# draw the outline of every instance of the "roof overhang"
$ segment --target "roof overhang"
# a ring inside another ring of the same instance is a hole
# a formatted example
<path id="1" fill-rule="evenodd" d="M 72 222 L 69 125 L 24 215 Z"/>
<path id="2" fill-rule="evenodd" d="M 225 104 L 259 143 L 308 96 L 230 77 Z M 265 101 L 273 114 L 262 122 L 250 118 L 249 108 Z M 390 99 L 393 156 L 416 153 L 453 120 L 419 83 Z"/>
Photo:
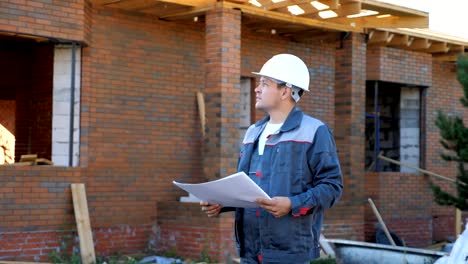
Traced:
<path id="1" fill-rule="evenodd" d="M 339 32 L 355 32 L 368 34 L 369 45 L 381 45 L 430 53 L 440 59 L 452 61 L 468 47 L 468 40 L 454 38 L 447 35 L 437 34 L 428 30 L 429 16 L 427 12 L 420 11 L 375 0 L 90 0 L 93 5 L 98 7 L 118 9 L 152 15 L 164 20 L 182 20 L 196 22 L 203 21 L 206 12 L 215 8 L 224 8 L 241 10 L 243 18 L 243 25 L 256 32 L 267 32 L 303 41 L 319 39 L 332 39 L 337 37 Z"/>
<path id="2" fill-rule="evenodd" d="M 418 29 L 402 28 L 396 29 L 382 28 L 368 29 L 368 45 L 376 45 L 422 52 L 433 54 L 434 59 L 446 61 L 456 61 L 459 55 L 464 55 L 468 50 L 468 39 L 460 38 L 441 33 L 436 32 L 426 29 Z"/>

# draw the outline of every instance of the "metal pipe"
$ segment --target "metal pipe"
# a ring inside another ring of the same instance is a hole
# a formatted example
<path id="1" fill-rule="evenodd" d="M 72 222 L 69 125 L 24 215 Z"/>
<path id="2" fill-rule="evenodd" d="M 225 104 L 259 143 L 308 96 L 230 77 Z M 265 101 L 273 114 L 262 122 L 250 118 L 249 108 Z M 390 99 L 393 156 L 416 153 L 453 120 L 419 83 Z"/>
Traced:
<path id="1" fill-rule="evenodd" d="M 71 69 L 71 87 L 70 92 L 71 90 L 70 101 L 70 127 L 69 132 L 70 130 L 69 137 L 69 162 L 68 162 L 70 167 L 73 166 L 73 151 L 74 121 L 74 117 L 75 85 L 75 73 L 76 53 L 76 49 L 77 43 L 73 41 L 72 44 L 72 48 Z"/>

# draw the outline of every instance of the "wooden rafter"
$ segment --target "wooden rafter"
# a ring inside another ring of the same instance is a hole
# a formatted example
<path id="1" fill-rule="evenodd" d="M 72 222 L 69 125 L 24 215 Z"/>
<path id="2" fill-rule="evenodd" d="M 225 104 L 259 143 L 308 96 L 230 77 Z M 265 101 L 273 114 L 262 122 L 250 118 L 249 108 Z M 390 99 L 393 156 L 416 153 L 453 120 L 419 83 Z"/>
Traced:
<path id="1" fill-rule="evenodd" d="M 408 35 L 404 35 L 394 34 L 393 38 L 392 38 L 388 44 L 388 46 L 395 47 L 408 47 L 411 43 L 412 39 L 410 39 Z"/>
<path id="2" fill-rule="evenodd" d="M 395 5 L 388 3 L 380 1 L 374 0 L 360 0 L 363 9 L 368 9 L 377 11 L 381 14 L 389 13 L 395 16 L 410 16 L 429 17 L 429 14 L 426 12 L 401 6 Z"/>
<path id="3" fill-rule="evenodd" d="M 430 47 L 426 50 L 426 52 L 431 53 L 447 53 L 450 49 L 446 42 L 433 42 Z"/>
<path id="4" fill-rule="evenodd" d="M 159 2 L 175 4 L 189 6 L 197 7 L 201 6 L 205 6 L 211 4 L 213 4 L 217 2 L 216 0 L 158 0 Z"/>
<path id="5" fill-rule="evenodd" d="M 427 30 L 428 24 L 428 13 L 375 0 L 316 0 L 321 3 L 327 5 L 329 10 L 333 11 L 337 14 L 336 18 L 323 18 L 318 15 L 320 11 L 310 4 L 311 0 L 287 0 L 276 2 L 269 0 L 257 0 L 262 6 L 258 7 L 246 0 L 90 0 L 93 6 L 101 6 L 150 14 L 166 20 L 177 20 L 203 16 L 207 11 L 217 8 L 237 9 L 242 12 L 243 18 L 250 17 L 250 22 L 243 21 L 243 26 L 253 25 L 254 31 L 275 33 L 285 37 L 307 41 L 323 41 L 323 39 L 334 39 L 337 32 L 349 32 L 368 33 L 368 45 L 379 45 L 434 54 L 440 57 L 448 58 L 464 52 L 468 44 L 468 40 L 434 32 Z M 349 18 L 349 15 L 360 13 L 364 9 L 379 12 L 375 15 Z M 293 15 L 288 8 L 292 5 L 297 5 L 303 10 L 305 14 Z M 334 34 L 313 38 L 324 32 L 333 33 Z"/>
<path id="6" fill-rule="evenodd" d="M 451 44 L 464 46 L 468 44 L 468 39 L 464 39 L 456 37 L 450 36 L 444 34 L 433 32 L 429 30 L 425 29 L 418 29 L 400 28 L 396 29 L 388 28 L 377 28 L 377 30 L 386 31 L 393 33 L 400 34 L 404 34 L 412 36 L 418 38 L 427 38 L 428 40 L 440 42 L 444 42 L 451 43 Z"/>
<path id="7" fill-rule="evenodd" d="M 458 45 L 453 44 L 449 45 L 450 51 L 460 52 L 464 52 L 464 51 L 466 47 L 467 46 L 462 45 Z"/>
<path id="8" fill-rule="evenodd" d="M 307 4 L 311 7 L 310 2 L 312 0 L 304 0 L 288 1 L 290 0 L 278 2 L 276 3 L 269 0 L 267 1 L 264 1 L 259 3 L 264 3 L 262 6 L 263 9 L 269 10 L 273 10 L 281 8 L 284 8 L 291 5 L 298 5 Z"/>
<path id="9" fill-rule="evenodd" d="M 412 42 L 409 47 L 412 50 L 424 50 L 428 49 L 431 45 L 431 41 L 425 38 L 415 38 Z"/>
<path id="10" fill-rule="evenodd" d="M 433 58 L 437 60 L 444 61 L 456 61 L 460 55 L 464 55 L 466 51 L 454 52 L 451 51 L 447 53 L 433 54 Z"/>
<path id="11" fill-rule="evenodd" d="M 306 18 L 278 12 L 274 12 L 260 9 L 256 7 L 245 5 L 227 2 L 219 2 L 218 5 L 227 8 L 239 9 L 244 13 L 266 18 L 272 19 L 277 21 L 281 21 L 296 24 L 298 24 L 310 27 L 320 28 L 325 30 L 346 31 L 359 32 L 363 32 L 363 29 L 358 27 L 354 27 L 347 25 L 343 25 L 326 21 L 316 19 Z"/>
<path id="12" fill-rule="evenodd" d="M 386 45 L 390 43 L 394 36 L 394 34 L 384 31 L 371 31 L 369 34 L 368 44 L 375 44 Z"/>
<path id="13" fill-rule="evenodd" d="M 428 28 L 429 24 L 429 19 L 426 17 L 415 17 L 417 16 L 409 17 L 402 17 L 392 16 L 380 18 L 376 16 L 367 16 L 363 17 L 353 18 L 341 17 L 330 19 L 330 21 L 342 24 L 349 24 L 354 23 L 354 24 L 364 28 L 400 28 L 404 27 L 413 28 Z"/>
<path id="14" fill-rule="evenodd" d="M 212 9 L 218 4 L 209 4 L 209 5 L 198 7 L 193 7 L 190 9 L 191 10 L 174 13 L 167 15 L 160 16 L 160 19 L 167 20 L 175 20 L 190 17 L 197 16 L 203 14 L 207 11 Z"/>

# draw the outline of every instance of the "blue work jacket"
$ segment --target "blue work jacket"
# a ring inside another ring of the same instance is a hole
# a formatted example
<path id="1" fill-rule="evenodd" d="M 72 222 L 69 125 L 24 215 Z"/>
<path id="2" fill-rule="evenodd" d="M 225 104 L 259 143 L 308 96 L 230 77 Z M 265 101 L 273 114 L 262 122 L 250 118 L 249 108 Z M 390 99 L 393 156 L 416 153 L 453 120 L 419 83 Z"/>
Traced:
<path id="1" fill-rule="evenodd" d="M 271 197 L 280 196 L 290 197 L 292 209 L 288 215 L 278 218 L 262 209 L 258 209 L 260 250 L 262 262 L 291 263 L 305 262 L 319 257 L 319 239 L 324 209 L 332 207 L 342 194 L 343 184 L 341 171 L 335 143 L 331 132 L 327 126 L 319 120 L 306 115 L 295 106 L 290 113 L 278 132 L 268 136 L 261 161 L 261 171 L 249 173 L 251 157 L 257 146 L 259 137 L 269 120 L 269 116 L 249 127 L 244 138 L 239 157 L 238 171 L 243 171 L 248 175 Z M 241 258 L 249 250 L 248 245 L 253 241 L 244 241 L 243 234 L 243 208 L 236 208 L 236 239 L 237 245 Z"/>

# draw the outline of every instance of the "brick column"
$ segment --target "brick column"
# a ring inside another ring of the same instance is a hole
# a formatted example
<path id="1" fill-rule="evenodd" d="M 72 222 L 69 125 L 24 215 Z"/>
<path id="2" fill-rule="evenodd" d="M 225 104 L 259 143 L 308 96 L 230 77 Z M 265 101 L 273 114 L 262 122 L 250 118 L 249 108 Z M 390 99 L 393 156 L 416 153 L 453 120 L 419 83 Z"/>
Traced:
<path id="1" fill-rule="evenodd" d="M 209 179 L 219 178 L 232 173 L 236 171 L 237 160 L 239 147 L 238 147 L 240 103 L 240 60 L 241 54 L 240 50 L 241 40 L 241 15 L 239 10 L 231 10 L 220 8 L 216 8 L 206 13 L 206 60 L 205 64 L 206 76 L 204 95 L 205 93 L 207 123 L 203 157 L 204 175 Z"/>
<path id="2" fill-rule="evenodd" d="M 241 15 L 239 10 L 232 10 L 220 8 L 216 8 L 207 12 L 206 17 L 205 70 L 205 87 L 203 91 L 205 98 L 206 120 L 206 130 L 203 148 L 203 169 L 205 177 L 212 180 L 231 174 L 236 171 L 239 147 L 240 97 L 241 37 Z M 211 259 L 224 263 L 229 262 L 232 257 L 237 255 L 235 247 L 233 217 L 233 213 L 225 213 L 216 218 L 208 218 L 201 212 L 198 205 L 192 210 L 186 205 L 182 207 L 184 214 L 193 213 L 188 219 L 195 219 L 194 216 L 198 216 L 201 221 L 195 224 L 194 230 L 201 230 L 202 236 L 196 236 L 195 241 L 200 247 L 195 255 L 200 254 L 207 250 Z M 162 229 L 165 221 L 160 220 Z M 180 223 L 181 226 L 186 226 L 186 223 Z M 190 237 L 190 232 L 186 233 L 187 237 Z M 205 225 L 209 222 L 209 228 Z M 206 244 L 207 240 L 212 242 Z M 168 231 L 172 232 L 169 227 Z"/>
<path id="3" fill-rule="evenodd" d="M 351 239 L 363 240 L 364 236 L 364 207 L 367 206 L 364 187 L 364 178 L 365 172 L 364 163 L 365 123 L 365 104 L 366 56 L 366 46 L 363 35 L 353 33 L 344 38 L 336 53 L 335 100 L 336 105 L 335 112 L 335 130 L 334 132 L 344 177 L 344 193 L 337 207 L 331 211 L 330 218 L 332 219 L 326 223 L 335 222 L 336 226 L 331 226 L 329 231 L 338 236 L 347 236 Z"/>

